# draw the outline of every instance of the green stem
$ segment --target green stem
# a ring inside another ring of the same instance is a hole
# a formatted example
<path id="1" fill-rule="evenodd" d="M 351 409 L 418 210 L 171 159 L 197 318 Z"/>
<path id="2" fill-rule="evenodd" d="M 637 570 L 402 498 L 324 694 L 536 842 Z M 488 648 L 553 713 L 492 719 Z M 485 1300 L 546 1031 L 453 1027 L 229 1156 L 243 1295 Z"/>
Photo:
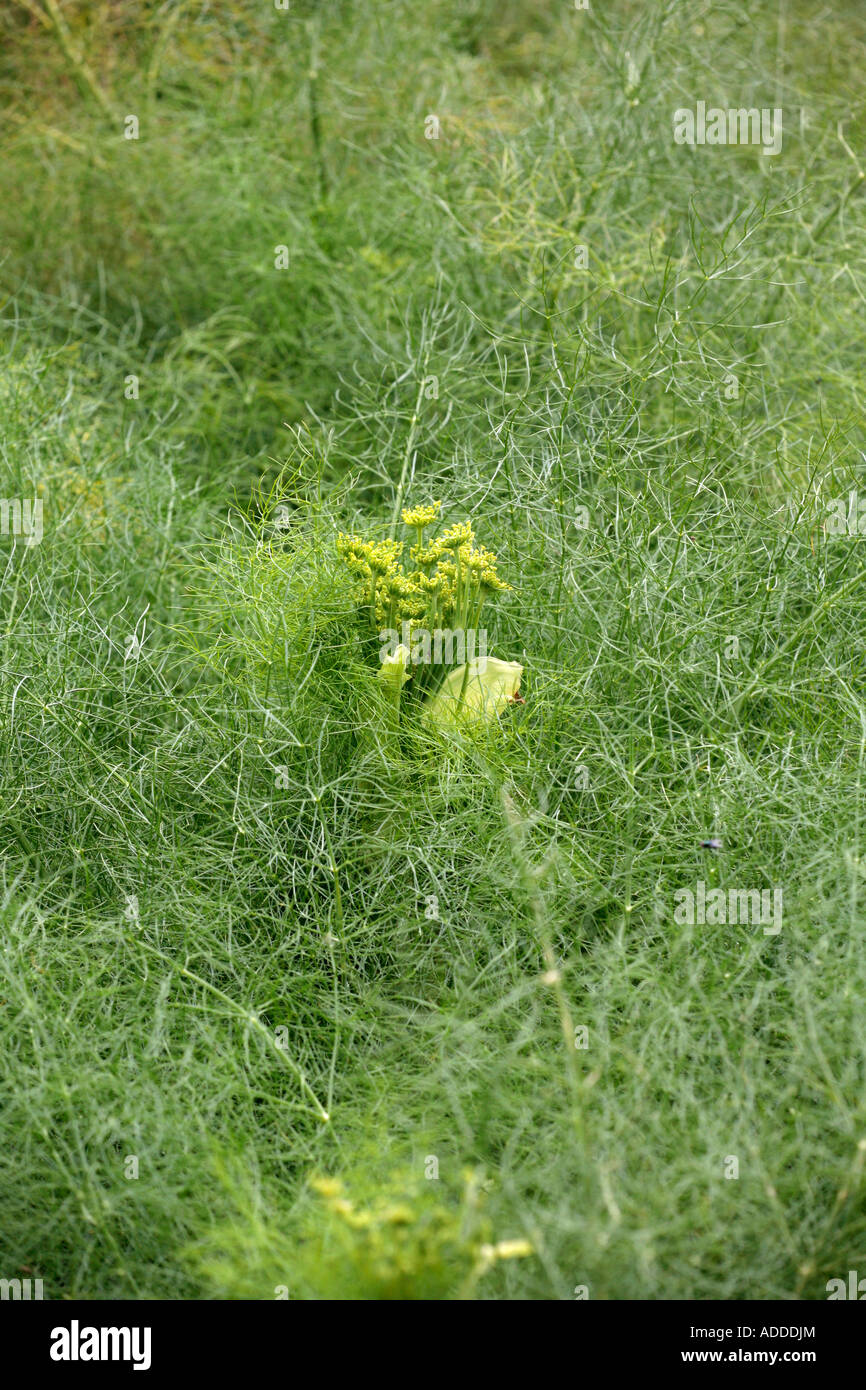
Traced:
<path id="1" fill-rule="evenodd" d="M 422 398 L 427 362 L 428 358 L 425 356 L 424 369 L 421 374 L 415 405 L 410 423 L 410 427 L 405 450 L 401 474 L 398 486 L 389 532 L 389 538 L 393 540 L 402 507 L 411 454 L 413 450 Z"/>
<path id="2" fill-rule="evenodd" d="M 279 1045 L 269 1030 L 255 1014 L 244 1008 L 223 991 L 185 966 L 180 966 L 169 956 L 150 944 L 139 939 L 131 939 L 131 943 L 158 957 L 172 969 L 177 971 L 183 977 L 192 981 L 224 1002 L 232 1014 L 238 1016 L 255 1029 L 298 1079 L 302 1088 L 315 1105 L 316 1113 L 325 1122 L 329 1121 L 330 1115 L 321 1104 L 308 1082 L 300 1066 Z"/>
<path id="3" fill-rule="evenodd" d="M 45 0 L 46 8 L 61 48 L 73 70 L 80 89 L 86 94 L 92 96 L 106 116 L 113 120 L 115 116 L 110 104 L 83 57 L 76 52 L 68 26 L 56 0 Z M 28 5 L 26 7 L 32 12 L 37 7 Z"/>
<path id="4" fill-rule="evenodd" d="M 307 25 L 310 43 L 310 65 L 308 74 L 310 126 L 317 167 L 320 200 L 325 200 L 329 191 L 329 182 L 324 157 L 323 145 L 318 98 L 318 21 L 309 20 Z"/>

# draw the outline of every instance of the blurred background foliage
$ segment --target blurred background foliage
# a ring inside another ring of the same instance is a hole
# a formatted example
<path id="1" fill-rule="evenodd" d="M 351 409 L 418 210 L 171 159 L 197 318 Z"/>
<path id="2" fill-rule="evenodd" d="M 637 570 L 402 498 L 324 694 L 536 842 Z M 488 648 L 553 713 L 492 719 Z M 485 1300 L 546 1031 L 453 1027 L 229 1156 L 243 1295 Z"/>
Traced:
<path id="1" fill-rule="evenodd" d="M 856 545 L 826 537 L 826 499 L 866 488 L 863 458 L 864 24 L 861 4 L 593 1 L 589 12 L 539 0 L 254 0 L 7 0 L 0 8 L 1 493 L 45 496 L 46 537 L 38 548 L 9 545 L 0 647 L 2 892 L 0 1186 L 5 1265 L 38 1268 L 53 1296 L 302 1296 L 433 1296 L 594 1297 L 823 1297 L 824 1281 L 864 1261 L 864 1078 L 862 566 Z M 495 612 L 495 652 L 526 662 L 527 707 L 468 762 L 404 757 L 376 771 L 330 552 L 335 531 L 386 523 L 407 457 L 412 501 L 443 497 L 450 521 L 470 514 L 516 591 Z M 785 886 L 785 929 L 779 940 L 672 923 L 673 890 L 702 876 L 712 883 Z M 671 113 L 696 101 L 784 108 L 783 153 L 675 147 Z M 370 1242 L 313 1193 L 309 1174 L 339 1174 L 378 1238 Z M 567 1056 L 542 945 L 561 960 L 561 999 L 592 1045 Z M 472 1283 L 482 1243 L 531 1241 L 536 1256 L 495 1261 Z M 438 1155 L 442 1180 L 418 1192 L 427 1155 Z M 721 1178 L 728 1153 L 743 1159 L 738 1183 Z M 724 638 L 734 633 L 744 655 L 725 665 Z M 141 1179 L 123 1180 L 127 1154 L 140 1155 Z"/>

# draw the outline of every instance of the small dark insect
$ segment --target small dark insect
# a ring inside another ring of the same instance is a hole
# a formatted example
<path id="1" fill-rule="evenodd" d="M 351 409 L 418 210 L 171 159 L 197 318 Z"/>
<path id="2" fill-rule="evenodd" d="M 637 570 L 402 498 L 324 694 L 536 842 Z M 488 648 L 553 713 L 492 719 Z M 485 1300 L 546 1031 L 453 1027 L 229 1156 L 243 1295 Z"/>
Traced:
<path id="1" fill-rule="evenodd" d="M 721 839 L 716 838 L 700 841 L 700 847 L 705 849 L 716 850 L 720 850 L 722 847 L 722 843 Z"/>

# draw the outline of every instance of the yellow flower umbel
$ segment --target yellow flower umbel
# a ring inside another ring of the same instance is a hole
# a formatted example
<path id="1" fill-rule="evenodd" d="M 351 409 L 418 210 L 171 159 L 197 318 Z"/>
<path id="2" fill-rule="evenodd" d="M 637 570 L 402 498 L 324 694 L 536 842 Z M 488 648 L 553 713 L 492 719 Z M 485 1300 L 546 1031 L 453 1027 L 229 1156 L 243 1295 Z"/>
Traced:
<path id="1" fill-rule="evenodd" d="M 408 553 L 417 568 L 405 569 L 402 560 L 404 542 L 395 540 L 367 541 L 356 535 L 339 534 L 336 545 L 348 568 L 359 580 L 359 596 L 366 597 L 373 626 L 402 629 L 403 622 L 428 629 L 456 627 L 466 630 L 477 627 L 484 602 L 492 593 L 507 591 L 511 586 L 497 576 L 495 553 L 476 545 L 472 524 L 468 521 L 455 522 L 438 536 L 425 541 L 424 532 L 438 519 L 441 501 L 402 510 L 402 522 L 416 532 L 417 540 Z"/>
<path id="2" fill-rule="evenodd" d="M 480 1185 L 482 1175 L 471 1170 L 464 1175 L 465 1186 L 459 1200 L 440 1201 L 434 1191 L 440 1184 L 424 1182 L 418 1174 L 392 1170 L 374 1185 L 368 1174 L 352 1173 L 347 1180 L 311 1176 L 309 1183 L 320 1198 L 297 1245 L 303 1284 L 311 1285 L 317 1297 L 340 1299 L 441 1301 L 473 1298 L 479 1281 L 501 1262 L 534 1256 L 534 1245 L 524 1238 L 496 1240 L 484 1211 L 486 1193 Z"/>
<path id="3" fill-rule="evenodd" d="M 374 628 L 378 622 L 377 601 L 384 579 L 393 574 L 402 573 L 398 566 L 404 543 L 388 539 L 377 542 L 365 541 L 361 537 L 340 533 L 337 539 L 336 546 L 351 572 L 358 576 L 362 583 L 362 592 L 367 599 Z"/>
<path id="4" fill-rule="evenodd" d="M 441 507 L 441 500 L 428 505 L 403 510 L 401 514 L 403 523 L 408 526 L 418 528 L 422 531 L 436 520 Z"/>

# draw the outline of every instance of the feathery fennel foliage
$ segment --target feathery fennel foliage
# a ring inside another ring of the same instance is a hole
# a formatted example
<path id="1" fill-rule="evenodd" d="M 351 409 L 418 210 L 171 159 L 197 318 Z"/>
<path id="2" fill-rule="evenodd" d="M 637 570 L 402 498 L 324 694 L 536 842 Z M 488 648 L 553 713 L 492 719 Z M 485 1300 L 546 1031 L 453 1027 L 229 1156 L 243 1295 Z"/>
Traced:
<path id="1" fill-rule="evenodd" d="M 0 15 L 5 197 L 0 207 L 0 496 L 44 501 L 44 537 L 0 536 L 0 1275 L 32 1269 L 49 1297 L 823 1298 L 827 1281 L 866 1261 L 863 633 L 866 589 L 857 499 L 862 496 L 863 36 L 858 9 L 615 2 L 580 11 L 521 0 L 296 0 L 289 13 L 217 0 L 169 24 L 166 6 L 66 1 L 74 47 L 106 101 L 95 98 L 46 27 L 6 5 Z M 447 529 L 471 520 L 513 590 L 484 596 L 492 659 L 526 667 L 526 704 L 457 735 L 409 713 L 437 694 L 422 663 L 402 688 L 399 725 L 381 679 L 375 635 L 382 617 L 472 619 L 479 597 L 454 556 L 416 563 L 414 527 L 440 525 L 407 499 L 448 498 Z M 672 111 L 704 93 L 730 106 L 783 106 L 785 144 L 776 159 L 749 149 L 673 145 Z M 674 921 L 675 892 L 698 883 L 784 890 L 784 924 L 777 937 L 750 925 Z M 404 540 L 404 579 L 377 583 L 363 612 L 338 536 Z M 842 498 L 855 525 L 836 535 L 826 524 Z M 122 115 L 140 113 L 140 139 L 124 141 Z M 440 140 L 425 139 L 425 117 L 439 114 Z"/>

